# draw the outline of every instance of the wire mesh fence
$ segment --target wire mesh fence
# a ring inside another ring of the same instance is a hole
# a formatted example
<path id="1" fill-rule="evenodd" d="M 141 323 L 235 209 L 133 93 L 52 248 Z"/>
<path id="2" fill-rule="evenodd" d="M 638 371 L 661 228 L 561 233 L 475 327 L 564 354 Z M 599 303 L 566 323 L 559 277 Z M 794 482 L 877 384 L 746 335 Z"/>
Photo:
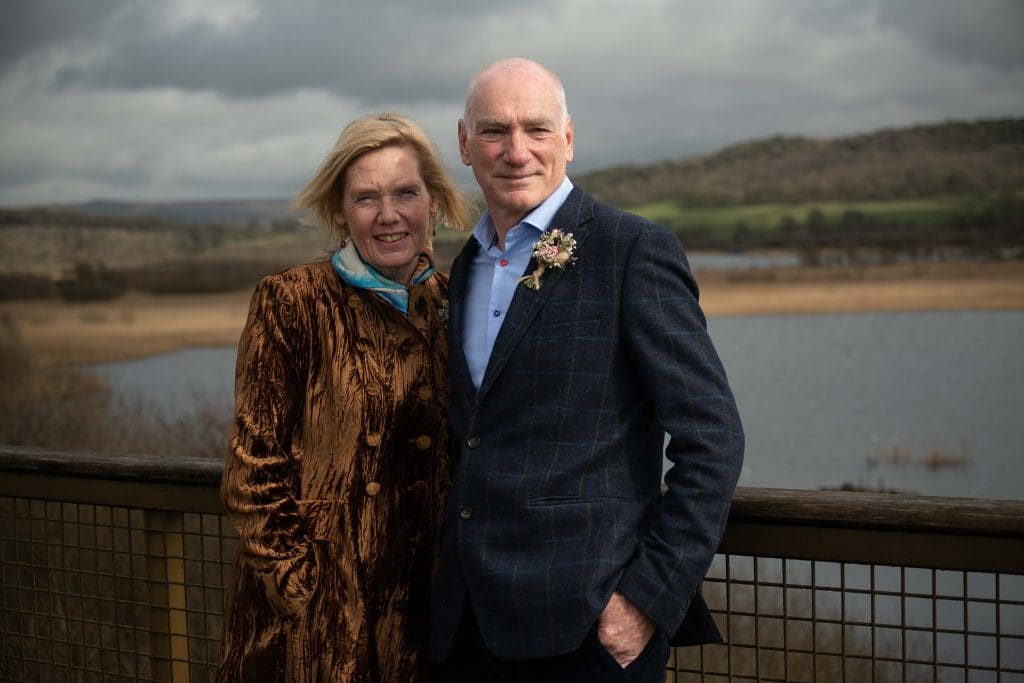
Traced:
<path id="1" fill-rule="evenodd" d="M 726 537 L 702 589 L 728 644 L 673 650 L 665 681 L 908 681 L 986 681 L 1024 683 L 1024 503 L 748 490 L 738 492 Z M 224 602 L 237 542 L 217 499 L 218 464 L 160 460 L 159 465 L 111 456 L 56 454 L 0 446 L 0 681 L 212 681 L 215 675 Z"/>

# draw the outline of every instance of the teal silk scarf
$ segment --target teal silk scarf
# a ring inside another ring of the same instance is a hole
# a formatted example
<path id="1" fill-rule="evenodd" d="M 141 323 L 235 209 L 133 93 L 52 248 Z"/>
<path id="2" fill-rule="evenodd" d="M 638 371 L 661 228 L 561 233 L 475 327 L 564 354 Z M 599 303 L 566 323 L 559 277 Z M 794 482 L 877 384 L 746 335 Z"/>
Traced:
<path id="1" fill-rule="evenodd" d="M 345 240 L 340 248 L 334 252 L 331 261 L 334 270 L 343 281 L 355 287 L 373 291 L 404 315 L 408 316 L 408 288 L 383 276 L 362 259 L 352 240 Z M 434 266 L 429 264 L 413 277 L 411 284 L 422 284 L 434 274 Z"/>

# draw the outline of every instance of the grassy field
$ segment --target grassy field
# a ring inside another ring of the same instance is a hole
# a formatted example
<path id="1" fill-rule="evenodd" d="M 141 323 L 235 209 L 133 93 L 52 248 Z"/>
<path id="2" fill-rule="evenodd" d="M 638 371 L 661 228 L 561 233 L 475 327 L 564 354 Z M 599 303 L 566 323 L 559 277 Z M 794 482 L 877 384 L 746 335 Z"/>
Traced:
<path id="1" fill-rule="evenodd" d="M 961 197 L 882 201 L 841 201 L 794 204 L 761 204 L 724 207 L 687 207 L 676 201 L 664 201 L 633 207 L 629 210 L 656 222 L 681 230 L 689 228 L 706 227 L 717 233 L 727 234 L 743 222 L 752 232 L 773 231 L 787 215 L 799 223 L 804 223 L 812 211 L 819 210 L 830 223 L 835 223 L 848 211 L 857 211 L 868 217 L 895 223 L 913 223 L 924 228 L 944 224 L 954 213 L 965 205 L 966 199 Z"/>

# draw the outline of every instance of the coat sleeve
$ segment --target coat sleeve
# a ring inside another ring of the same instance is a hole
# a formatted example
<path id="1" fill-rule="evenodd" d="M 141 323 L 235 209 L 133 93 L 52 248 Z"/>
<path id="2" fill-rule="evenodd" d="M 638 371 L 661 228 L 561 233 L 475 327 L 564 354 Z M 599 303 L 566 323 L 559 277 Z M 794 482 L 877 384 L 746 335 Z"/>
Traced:
<path id="1" fill-rule="evenodd" d="M 617 589 L 667 633 L 675 633 L 714 556 L 725 527 L 732 498 L 742 465 L 744 439 L 737 407 L 720 360 L 706 331 L 706 320 L 698 304 L 698 290 L 677 237 L 657 225 L 641 231 L 627 259 L 621 305 L 622 330 L 637 377 L 653 406 L 656 418 L 669 437 L 665 455 L 672 464 L 665 476 L 666 490 L 658 500 L 646 532 L 621 579 Z"/>
<path id="2" fill-rule="evenodd" d="M 315 585 L 315 550 L 308 538 L 297 506 L 301 481 L 299 463 L 291 443 L 302 405 L 305 358 L 302 332 L 293 292 L 276 276 L 263 279 L 254 293 L 238 350 L 235 393 L 235 418 L 220 492 L 230 521 L 239 534 L 241 559 L 262 579 L 269 602 L 278 614 L 289 615 L 299 611 Z"/>

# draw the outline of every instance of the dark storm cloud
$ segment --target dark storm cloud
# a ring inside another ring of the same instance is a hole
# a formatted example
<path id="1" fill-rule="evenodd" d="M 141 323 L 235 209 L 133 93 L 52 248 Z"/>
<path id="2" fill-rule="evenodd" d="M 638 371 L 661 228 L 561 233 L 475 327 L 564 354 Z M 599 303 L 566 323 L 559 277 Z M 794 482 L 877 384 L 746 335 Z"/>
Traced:
<path id="1" fill-rule="evenodd" d="M 93 39 L 104 33 L 105 26 L 124 4 L 123 0 L 91 0 L 87 2 L 68 2 L 64 0 L 29 0 L 23 1 L 4 2 L 0 10 L 0 73 L 24 57 L 56 45 Z"/>
<path id="2" fill-rule="evenodd" d="M 396 107 L 420 121 L 437 142 L 459 180 L 472 185 L 472 176 L 458 161 L 455 128 L 470 75 L 496 58 L 515 55 L 537 59 L 557 72 L 565 84 L 577 139 L 572 174 L 617 164 L 693 156 L 745 140 L 777 134 L 829 136 L 952 119 L 1024 115 L 1024 58 L 1017 34 L 1024 23 L 1024 0 L 632 0 L 476 0 L 367 0 L 340 2 L 309 0 L 0 0 L 0 204 L 105 196 L 161 199 L 227 196 L 287 196 L 301 186 L 347 120 L 370 111 Z"/>
<path id="3" fill-rule="evenodd" d="M 196 21 L 183 26 L 169 25 L 165 6 L 130 4 L 117 8 L 111 2 L 103 19 L 91 17 L 93 27 L 96 23 L 107 53 L 97 59 L 66 66 L 57 75 L 56 84 L 63 87 L 78 86 L 133 90 L 155 87 L 216 91 L 230 97 L 258 97 L 301 89 L 323 89 L 339 95 L 357 97 L 372 106 L 379 102 L 401 103 L 462 97 L 467 64 L 473 64 L 475 25 L 502 3 L 412 3 L 391 1 L 385 2 L 263 2 L 252 16 L 240 19 L 237 26 L 216 26 Z M 76 38 L 70 28 L 53 36 L 51 41 Z M 533 12 L 532 3 L 516 3 L 514 12 Z"/>
<path id="4" fill-rule="evenodd" d="M 898 29 L 911 39 L 928 47 L 939 60 L 957 62 L 975 62 L 1000 71 L 1020 70 L 1024 63 L 1024 3 L 1019 0 L 973 0 L 966 2 L 959 0 L 890 0 L 884 3 L 879 14 L 880 22 Z"/>

